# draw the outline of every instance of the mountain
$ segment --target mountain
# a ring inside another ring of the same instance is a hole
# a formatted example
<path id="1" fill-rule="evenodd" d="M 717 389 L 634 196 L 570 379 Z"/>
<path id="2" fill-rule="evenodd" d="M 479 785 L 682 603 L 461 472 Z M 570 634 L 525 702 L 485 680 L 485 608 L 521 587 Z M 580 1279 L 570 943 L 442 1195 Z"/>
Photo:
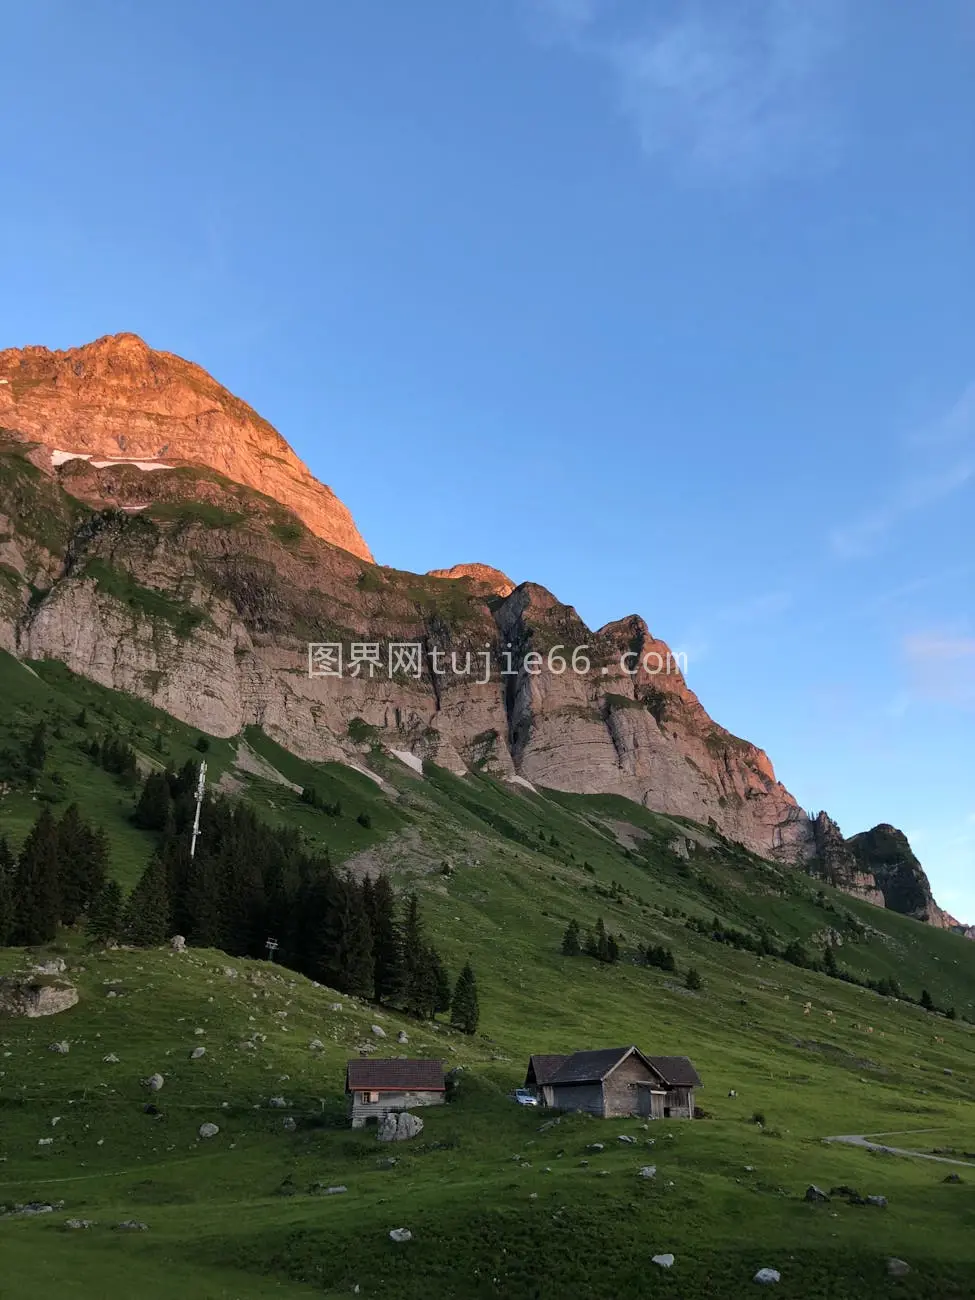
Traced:
<path id="1" fill-rule="evenodd" d="M 160 465 L 201 464 L 270 496 L 293 511 L 314 534 L 364 559 L 372 558 L 346 507 L 327 487 L 318 482 L 272 426 L 199 367 L 172 354 L 153 350 L 134 334 L 122 333 L 62 352 L 35 347 L 0 351 L 0 427 L 7 427 L 49 449 L 57 462 L 71 453 L 98 459 L 143 461 L 149 469 Z"/>
<path id="2" fill-rule="evenodd" d="M 0 356 L 0 646 L 29 661 L 56 660 L 105 687 L 129 692 L 217 737 L 231 737 L 254 724 L 301 758 L 359 765 L 376 745 L 417 764 L 429 760 L 458 775 L 474 771 L 552 791 L 621 796 L 737 842 L 765 858 L 801 868 L 859 897 L 902 910 L 895 866 L 874 872 L 823 812 L 813 821 L 778 780 L 766 753 L 715 724 L 686 683 L 679 658 L 634 614 L 591 631 L 573 608 L 531 581 L 519 585 L 486 564 L 464 564 L 418 576 L 374 563 L 344 506 L 306 470 L 271 426 L 197 367 L 124 333 L 63 353 L 33 347 Z M 416 647 L 415 658 L 391 662 L 394 645 Z"/>
<path id="3" fill-rule="evenodd" d="M 886 907 L 943 929 L 951 929 L 960 925 L 938 906 L 934 899 L 929 880 L 903 832 L 888 824 L 879 824 L 868 831 L 855 835 L 848 841 L 848 845 L 861 869 L 872 875 L 882 893 Z"/>

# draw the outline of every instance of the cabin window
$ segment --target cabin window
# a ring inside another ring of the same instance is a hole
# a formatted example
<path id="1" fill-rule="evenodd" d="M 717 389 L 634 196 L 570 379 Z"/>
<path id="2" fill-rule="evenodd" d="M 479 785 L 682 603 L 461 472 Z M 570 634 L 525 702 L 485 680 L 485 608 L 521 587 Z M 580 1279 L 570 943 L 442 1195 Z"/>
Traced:
<path id="1" fill-rule="evenodd" d="M 372 1104 L 378 1103 L 380 1099 L 380 1095 L 378 1091 L 370 1091 L 362 1093 L 363 1100 L 365 1103 Z"/>

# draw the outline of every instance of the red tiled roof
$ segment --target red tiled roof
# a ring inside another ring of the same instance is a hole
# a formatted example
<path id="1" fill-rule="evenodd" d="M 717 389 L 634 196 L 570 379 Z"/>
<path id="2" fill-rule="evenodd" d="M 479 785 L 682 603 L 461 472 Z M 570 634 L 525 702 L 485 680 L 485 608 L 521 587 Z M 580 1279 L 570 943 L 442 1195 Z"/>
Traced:
<path id="1" fill-rule="evenodd" d="M 392 1059 L 350 1059 L 347 1064 L 346 1091 L 360 1090 L 381 1091 L 445 1091 L 443 1063 L 440 1059 Z"/>

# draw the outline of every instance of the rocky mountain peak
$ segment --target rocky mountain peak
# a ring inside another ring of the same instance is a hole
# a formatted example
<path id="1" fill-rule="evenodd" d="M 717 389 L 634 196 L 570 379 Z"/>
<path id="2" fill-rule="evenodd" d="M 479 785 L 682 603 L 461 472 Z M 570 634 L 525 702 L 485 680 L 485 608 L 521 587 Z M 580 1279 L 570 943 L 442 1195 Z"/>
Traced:
<path id="1" fill-rule="evenodd" d="M 503 597 L 509 595 L 515 588 L 516 584 L 500 570 L 482 563 L 456 564 L 450 568 L 436 569 L 429 571 L 427 576 L 449 579 L 468 579 L 476 585 L 489 589 L 492 594 Z"/>
<path id="2" fill-rule="evenodd" d="M 314 534 L 364 559 L 373 558 L 344 504 L 309 472 L 274 427 L 197 365 L 175 355 L 153 349 L 134 333 L 108 335 L 83 346 L 59 351 L 34 346 L 0 351 L 0 426 L 50 450 L 55 466 L 72 455 L 109 460 L 132 460 L 154 468 L 201 465 L 268 496 L 294 512 Z"/>
<path id="3" fill-rule="evenodd" d="M 953 928 L 952 919 L 935 902 L 929 881 L 905 834 L 890 824 L 882 823 L 869 830 L 853 836 L 847 843 L 862 870 L 871 872 L 888 908 L 942 928 Z"/>

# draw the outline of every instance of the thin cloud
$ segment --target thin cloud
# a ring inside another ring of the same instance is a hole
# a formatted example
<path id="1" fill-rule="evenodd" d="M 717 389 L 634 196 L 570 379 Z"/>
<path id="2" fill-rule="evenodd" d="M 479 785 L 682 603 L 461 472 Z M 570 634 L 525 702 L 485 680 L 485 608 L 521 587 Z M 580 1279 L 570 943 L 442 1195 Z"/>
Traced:
<path id="1" fill-rule="evenodd" d="M 968 486 L 975 478 L 975 385 L 971 385 L 941 419 L 904 439 L 905 449 L 912 449 L 911 461 L 900 481 L 894 484 L 878 506 L 857 519 L 834 528 L 829 535 L 829 544 L 834 554 L 841 559 L 856 559 L 875 553 L 895 528 L 916 514 L 927 510 Z M 919 471 L 917 464 L 919 453 L 928 463 Z"/>
<path id="2" fill-rule="evenodd" d="M 914 688 L 918 695 L 963 708 L 975 707 L 975 637 L 935 633 L 910 634 L 903 639 L 903 651 L 914 682 Z"/>
<path id="3" fill-rule="evenodd" d="M 531 0 L 549 40 L 557 40 L 603 67 L 620 111 L 636 130 L 644 152 L 651 158 L 674 160 L 685 174 L 696 179 L 749 182 L 771 175 L 818 170 L 835 162 L 839 149 L 839 128 L 827 79 L 829 59 L 842 42 L 842 6 L 839 0 L 741 0 L 718 4 L 695 0 L 678 6 L 656 5 L 657 14 L 670 8 L 670 17 L 645 19 L 645 10 L 633 7 L 640 17 L 627 19 L 610 0 Z"/>

